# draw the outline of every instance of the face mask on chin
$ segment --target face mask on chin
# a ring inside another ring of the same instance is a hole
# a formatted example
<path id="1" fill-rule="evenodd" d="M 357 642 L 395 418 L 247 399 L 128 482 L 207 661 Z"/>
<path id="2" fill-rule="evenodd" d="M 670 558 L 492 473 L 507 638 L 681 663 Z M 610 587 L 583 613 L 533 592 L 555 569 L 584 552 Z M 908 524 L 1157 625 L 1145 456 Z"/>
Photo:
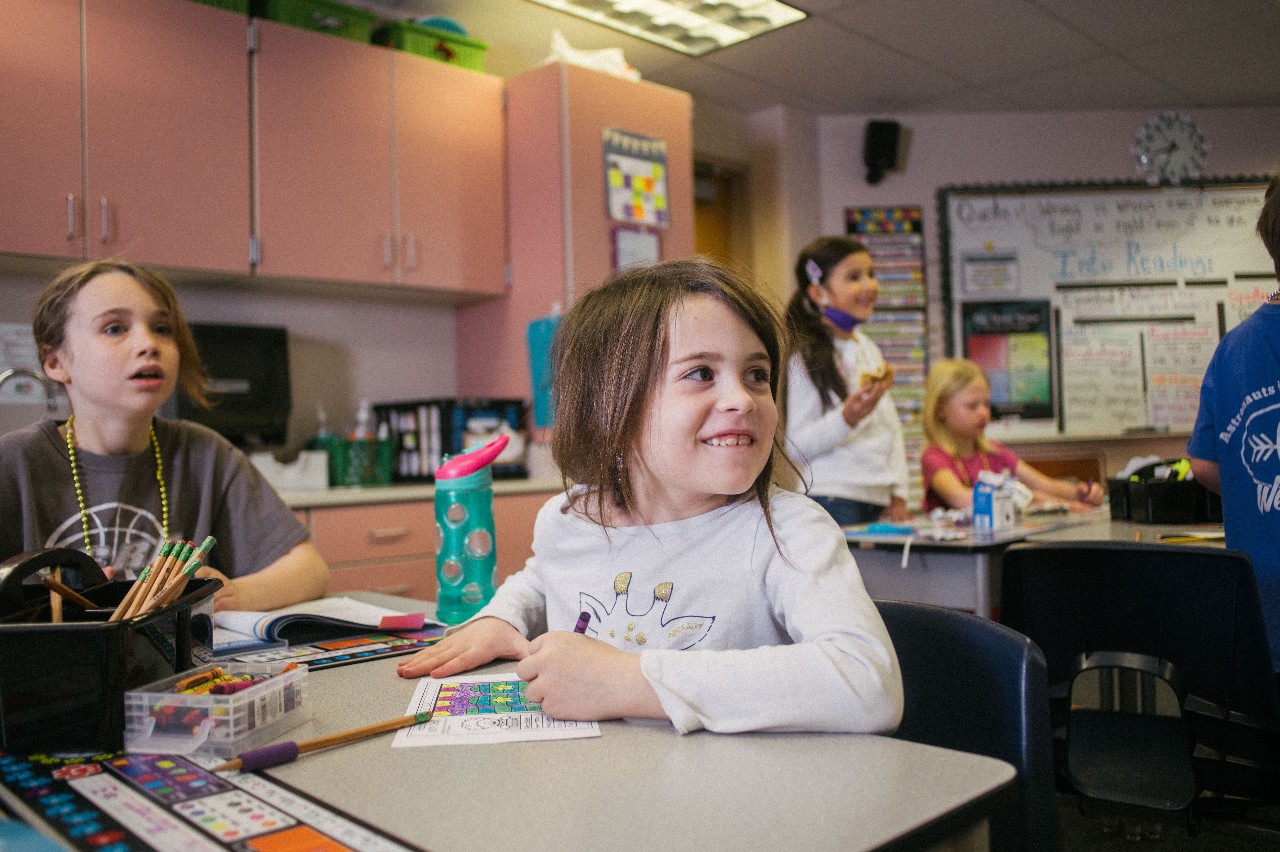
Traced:
<path id="1" fill-rule="evenodd" d="M 848 334 L 862 321 L 858 318 L 848 313 L 833 307 L 828 306 L 822 308 L 822 313 L 824 317 L 843 333 Z"/>

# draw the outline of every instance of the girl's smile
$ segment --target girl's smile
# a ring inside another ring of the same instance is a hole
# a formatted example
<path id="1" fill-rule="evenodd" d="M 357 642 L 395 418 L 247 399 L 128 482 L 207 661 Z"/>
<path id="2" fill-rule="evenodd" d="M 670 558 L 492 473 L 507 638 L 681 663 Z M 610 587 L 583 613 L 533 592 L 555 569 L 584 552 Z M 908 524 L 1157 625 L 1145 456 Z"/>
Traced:
<path id="1" fill-rule="evenodd" d="M 871 318 L 879 292 L 879 283 L 875 277 L 871 255 L 867 252 L 858 251 L 848 255 L 830 269 L 823 284 L 810 286 L 810 298 L 823 307 L 832 307 L 850 314 L 861 322 Z"/>
<path id="2" fill-rule="evenodd" d="M 720 506 L 752 488 L 772 452 L 778 414 L 770 385 L 770 360 L 763 344 L 738 314 L 713 296 L 699 295 L 686 298 L 669 320 L 668 361 L 649 399 L 644 432 L 638 450 L 629 463 L 637 467 L 633 475 L 639 512 L 647 523 L 656 523 L 692 517 Z"/>

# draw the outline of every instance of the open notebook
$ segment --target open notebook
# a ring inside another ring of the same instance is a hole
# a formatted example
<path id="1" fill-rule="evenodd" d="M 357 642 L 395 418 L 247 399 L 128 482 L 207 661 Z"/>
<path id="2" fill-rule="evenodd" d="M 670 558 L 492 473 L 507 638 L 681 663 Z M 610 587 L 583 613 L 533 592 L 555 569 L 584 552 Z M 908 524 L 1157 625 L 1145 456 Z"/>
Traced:
<path id="1" fill-rule="evenodd" d="M 302 603 L 268 612 L 240 611 L 218 611 L 213 616 L 216 631 L 214 651 L 232 642 L 260 642 L 301 644 L 367 633 L 374 630 L 397 631 L 418 630 L 428 623 L 423 612 L 408 614 L 341 596 L 335 596 Z"/>

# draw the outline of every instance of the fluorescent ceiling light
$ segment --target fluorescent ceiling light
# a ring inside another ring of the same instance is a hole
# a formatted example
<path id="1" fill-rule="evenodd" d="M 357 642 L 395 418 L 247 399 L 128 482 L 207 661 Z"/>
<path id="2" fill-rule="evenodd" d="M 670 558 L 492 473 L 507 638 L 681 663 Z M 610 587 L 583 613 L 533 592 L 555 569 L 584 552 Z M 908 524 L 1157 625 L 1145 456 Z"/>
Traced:
<path id="1" fill-rule="evenodd" d="M 804 12 L 775 0 L 531 0 L 539 4 L 595 22 L 691 56 L 699 56 L 804 19 Z"/>

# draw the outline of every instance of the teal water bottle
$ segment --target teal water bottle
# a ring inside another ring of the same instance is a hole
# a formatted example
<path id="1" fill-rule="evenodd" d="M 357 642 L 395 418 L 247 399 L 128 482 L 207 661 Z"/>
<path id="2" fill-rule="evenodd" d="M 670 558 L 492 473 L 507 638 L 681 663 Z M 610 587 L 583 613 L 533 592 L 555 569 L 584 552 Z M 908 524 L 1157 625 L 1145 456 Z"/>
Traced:
<path id="1" fill-rule="evenodd" d="M 498 457 L 509 441 L 508 436 L 504 434 L 483 447 L 445 460 L 436 470 L 434 506 L 439 535 L 439 549 L 437 553 L 437 573 L 439 588 L 437 603 L 437 620 L 447 624 L 456 624 L 465 621 L 481 609 L 493 597 L 496 560 L 491 462 Z"/>

